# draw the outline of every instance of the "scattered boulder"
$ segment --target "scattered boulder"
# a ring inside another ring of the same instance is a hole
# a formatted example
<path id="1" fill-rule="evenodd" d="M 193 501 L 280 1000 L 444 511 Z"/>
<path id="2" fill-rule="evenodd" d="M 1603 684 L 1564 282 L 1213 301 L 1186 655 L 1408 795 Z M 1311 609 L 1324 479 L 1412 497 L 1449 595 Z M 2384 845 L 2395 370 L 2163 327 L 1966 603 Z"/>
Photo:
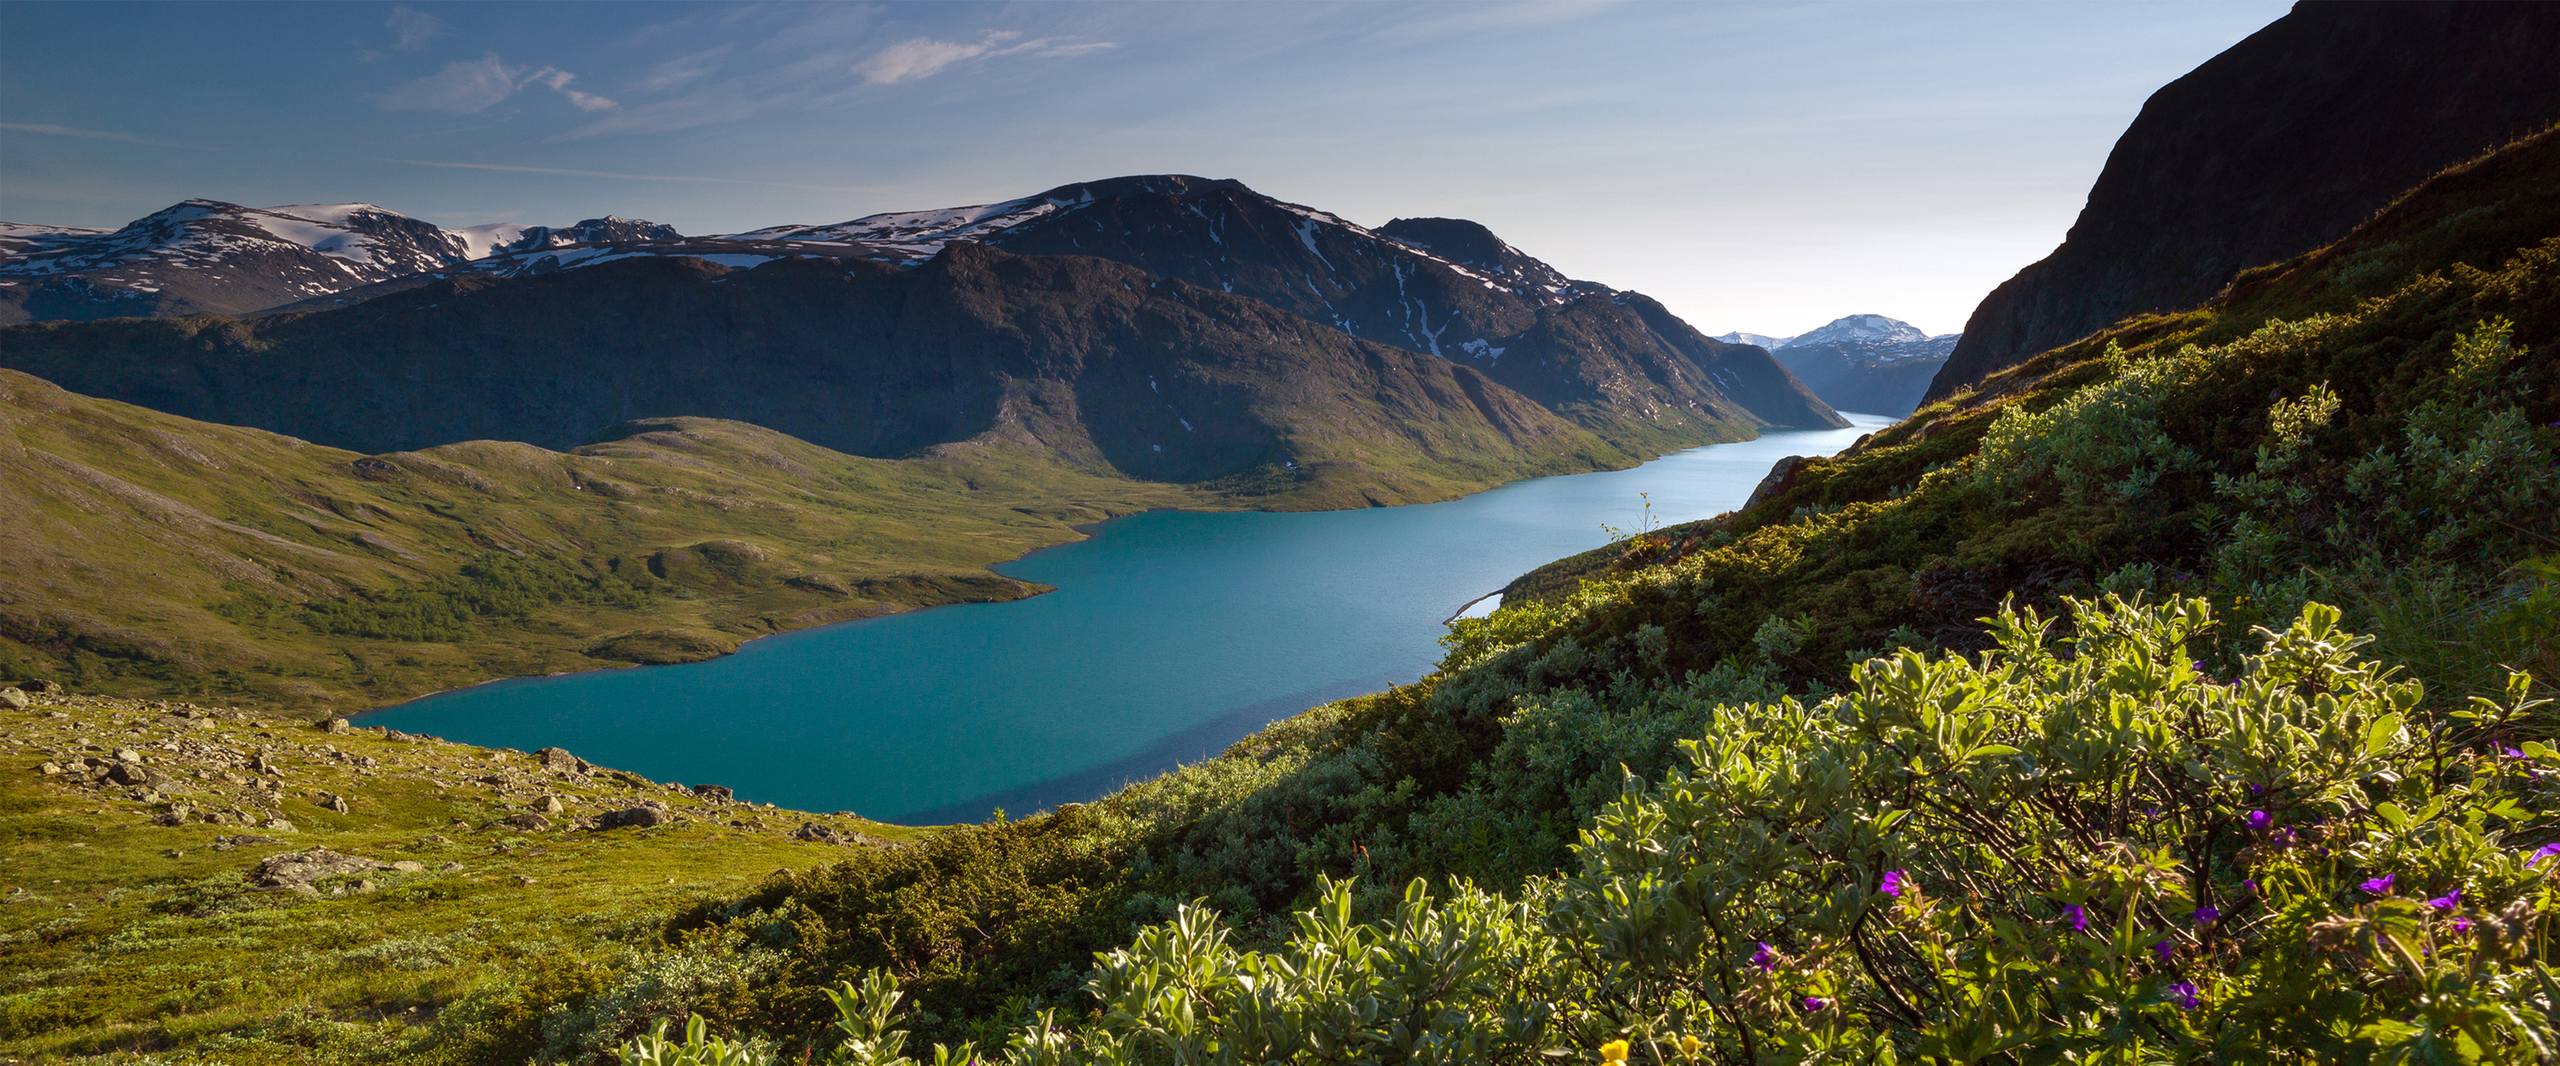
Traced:
<path id="1" fill-rule="evenodd" d="M 212 846 L 215 851 L 226 851 L 241 847 L 277 843 L 274 838 L 252 835 L 224 835 L 216 838 Z"/>
<path id="2" fill-rule="evenodd" d="M 554 815 L 564 813 L 567 805 L 559 795 L 545 795 L 533 803 L 533 808 L 540 813 Z"/>
<path id="3" fill-rule="evenodd" d="M 32 700 L 25 692 L 15 688 L 0 689 L 0 707 L 5 707 L 9 709 L 26 709 L 31 706 Z"/>
<path id="4" fill-rule="evenodd" d="M 16 683 L 16 688 L 29 693 L 58 693 L 63 691 L 59 683 L 40 678 L 22 680 Z"/>
<path id="5" fill-rule="evenodd" d="M 866 834 L 814 823 L 803 823 L 792 835 L 797 840 L 850 846 L 885 845 L 888 841 Z"/>
<path id="6" fill-rule="evenodd" d="M 107 768 L 104 775 L 107 780 L 116 784 L 134 787 L 144 787 L 153 783 L 155 777 L 136 762 L 117 761 Z"/>
<path id="7" fill-rule="evenodd" d="M 699 784 L 691 786 L 691 791 L 697 796 L 724 803 L 734 801 L 734 792 L 730 787 L 710 784 Z"/>
<path id="8" fill-rule="evenodd" d="M 315 794 L 314 801 L 318 806 L 337 814 L 347 814 L 350 810 L 350 806 L 346 798 L 333 792 L 322 791 Z"/>
<path id="9" fill-rule="evenodd" d="M 587 774 L 593 769 L 591 764 L 562 748 L 556 747 L 545 747 L 534 753 L 546 770 L 568 774 Z"/>
<path id="10" fill-rule="evenodd" d="M 652 827 L 667 824 L 674 817 L 665 807 L 652 803 L 604 813 L 597 818 L 595 825 L 596 829 L 605 830 L 633 827 Z"/>
<path id="11" fill-rule="evenodd" d="M 340 734 L 352 732 L 354 728 L 348 720 L 342 717 L 331 717 L 318 723 L 318 728 L 324 732 L 336 734 Z"/>
<path id="12" fill-rule="evenodd" d="M 493 824 L 505 826 L 524 831 L 533 832 L 543 831 L 551 828 L 551 821 L 540 813 L 524 812 L 504 818 Z"/>
<path id="13" fill-rule="evenodd" d="M 387 865 L 370 859 L 338 853 L 325 848 L 315 848 L 305 851 L 270 856 L 260 862 L 247 876 L 253 884 L 266 888 L 306 887 L 319 880 L 387 869 Z"/>
<path id="14" fill-rule="evenodd" d="M 1743 506 L 1745 510 L 1780 494 L 1793 486 L 1796 476 L 1808 457 L 1801 456 L 1787 456 L 1779 459 L 1772 466 L 1768 474 L 1756 485 Z"/>

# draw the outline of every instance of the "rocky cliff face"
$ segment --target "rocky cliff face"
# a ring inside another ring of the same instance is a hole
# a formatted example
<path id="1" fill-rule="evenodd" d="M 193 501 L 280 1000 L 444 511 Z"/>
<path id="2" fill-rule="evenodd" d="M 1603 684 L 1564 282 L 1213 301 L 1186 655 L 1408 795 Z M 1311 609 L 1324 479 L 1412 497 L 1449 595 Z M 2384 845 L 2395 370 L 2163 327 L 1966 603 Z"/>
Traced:
<path id="1" fill-rule="evenodd" d="M 1994 290 L 1974 312 L 1927 398 L 1940 399 L 2001 369 L 2132 314 L 2203 303 L 2244 268 L 2285 259 L 2333 240 L 2429 174 L 2560 118 L 2560 5 L 2535 3 L 2307 3 L 2154 94 L 2114 148 L 2079 218 L 2058 250 Z"/>

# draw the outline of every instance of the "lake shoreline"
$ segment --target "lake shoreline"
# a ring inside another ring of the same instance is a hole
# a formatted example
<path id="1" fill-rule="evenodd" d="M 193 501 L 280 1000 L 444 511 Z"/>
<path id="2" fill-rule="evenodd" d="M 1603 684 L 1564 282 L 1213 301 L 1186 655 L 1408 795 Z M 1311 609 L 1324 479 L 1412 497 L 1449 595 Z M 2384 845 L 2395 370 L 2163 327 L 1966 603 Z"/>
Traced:
<path id="1" fill-rule="evenodd" d="M 1475 530 L 1440 545 L 1435 563 L 1505 582 L 1541 562 L 1597 541 L 1599 523 L 1638 497 L 1629 472 L 1691 456 L 1657 476 L 1745 492 L 1783 449 L 1834 451 L 1851 443 L 1844 430 L 1776 431 L 1748 440 L 1696 445 L 1628 467 L 1518 479 L 1430 502 L 1317 511 L 1193 505 L 1143 508 L 1070 527 L 1074 535 L 987 567 L 988 572 L 1041 591 L 1014 597 L 958 600 L 759 634 L 723 654 L 689 662 L 640 664 L 702 672 L 670 681 L 621 665 L 489 679 L 361 712 L 358 721 L 502 749 L 562 746 L 590 760 L 661 779 L 720 781 L 753 798 L 796 810 L 859 810 L 868 818 L 905 825 L 963 820 L 980 806 L 1055 805 L 1212 754 L 1266 723 L 1428 666 L 1451 619 L 1500 593 L 1499 589 L 1400 623 L 1371 640 L 1392 663 L 1336 666 L 1303 645 L 1344 621 L 1372 627 L 1380 610 L 1401 617 L 1438 596 L 1398 580 L 1322 590 L 1342 605 L 1274 604 L 1315 586 L 1337 585 L 1367 564 L 1368 547 L 1290 562 L 1279 588 L 1220 606 L 1165 607 L 1178 631 L 1198 622 L 1234 629 L 1238 616 L 1271 613 L 1281 641 L 1232 668 L 1190 663 L 1181 649 L 1196 636 L 1108 638 L 1072 616 L 1078 606 L 942 622 L 955 608 L 1111 595 L 1122 574 L 1077 572 L 1097 558 L 1086 549 L 1109 528 L 1136 523 L 1139 542 L 1171 529 L 1220 530 L 1211 541 L 1269 530 L 1428 529 L 1528 506 L 1538 520 L 1565 530 L 1518 542 L 1477 543 L 1497 531 Z M 1025 738 L 990 676 L 1020 689 L 1055 690 L 1080 710 L 1062 712 L 1078 723 L 1050 741 Z M 899 650 L 900 634 L 1014 631 L 1048 618 L 1070 628 L 951 650 Z M 1095 680 L 1081 658 L 1047 667 L 1019 665 L 1057 655 L 1038 646 L 1082 640 L 1103 658 L 1132 656 L 1149 663 L 1134 675 Z M 1309 693 L 1314 704 L 1236 712 L 1271 691 Z M 1160 692 L 1167 671 L 1221 691 L 1192 694 Z M 909 744 L 898 729 L 967 735 L 963 750 L 946 740 Z M 1680 514 L 1716 514 L 1739 503 L 1739 496 L 1704 507 L 1691 498 Z M 1325 669 L 1354 671 L 1365 687 L 1343 691 Z M 1113 564 L 1133 572 L 1154 569 L 1160 560 L 1141 555 Z M 844 761 L 808 769 L 816 750 L 841 750 Z M 790 723 L 820 713 L 816 735 L 802 736 Z M 906 772 L 912 764 L 938 766 L 928 780 Z M 818 688 L 775 696 L 768 690 L 797 684 Z M 830 663 L 809 679 L 812 656 Z M 703 717 L 713 705 L 743 712 Z M 1241 514 L 1279 522 L 1228 522 Z"/>

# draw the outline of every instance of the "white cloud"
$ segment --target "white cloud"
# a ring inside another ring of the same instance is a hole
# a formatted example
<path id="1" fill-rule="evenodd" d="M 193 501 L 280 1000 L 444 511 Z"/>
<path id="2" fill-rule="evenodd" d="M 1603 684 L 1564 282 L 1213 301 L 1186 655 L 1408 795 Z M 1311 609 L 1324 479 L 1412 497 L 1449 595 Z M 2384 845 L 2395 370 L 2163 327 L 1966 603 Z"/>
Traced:
<path id="1" fill-rule="evenodd" d="M 733 50 L 732 45 L 722 45 L 717 47 L 677 56 L 659 63 L 640 79 L 636 86 L 644 92 L 658 93 L 669 92 L 695 82 L 713 73 L 722 59 Z"/>
<path id="2" fill-rule="evenodd" d="M 443 33 L 443 22 L 437 17 L 402 4 L 394 4 L 387 17 L 386 25 L 394 35 L 393 49 L 410 53 L 423 49 Z"/>
<path id="3" fill-rule="evenodd" d="M 192 148 L 197 146 L 129 133 L 73 127 L 47 123 L 32 123 L 0 121 L 0 131 L 65 137 L 161 147 Z"/>
<path id="4" fill-rule="evenodd" d="M 555 67 L 531 68 L 507 64 L 497 53 L 491 52 L 476 60 L 454 61 L 435 73 L 391 87 L 377 101 L 384 110 L 473 114 L 501 103 L 527 87 L 541 86 L 560 94 L 579 110 L 591 112 L 610 110 L 618 106 L 614 100 L 569 87 L 575 75 Z"/>
<path id="5" fill-rule="evenodd" d="M 989 31 L 975 41 L 949 41 L 918 37 L 890 45 L 855 66 L 868 84 L 889 85 L 928 78 L 963 61 L 1017 55 L 1063 57 L 1089 54 L 1115 47 L 1111 42 L 1085 42 L 1040 38 L 1026 39 L 1017 31 Z"/>
<path id="6" fill-rule="evenodd" d="M 435 73 L 396 85 L 384 93 L 378 102 L 385 110 L 457 113 L 478 113 L 505 100 L 518 90 L 518 70 L 505 64 L 496 53 L 489 53 L 477 60 L 454 61 Z"/>

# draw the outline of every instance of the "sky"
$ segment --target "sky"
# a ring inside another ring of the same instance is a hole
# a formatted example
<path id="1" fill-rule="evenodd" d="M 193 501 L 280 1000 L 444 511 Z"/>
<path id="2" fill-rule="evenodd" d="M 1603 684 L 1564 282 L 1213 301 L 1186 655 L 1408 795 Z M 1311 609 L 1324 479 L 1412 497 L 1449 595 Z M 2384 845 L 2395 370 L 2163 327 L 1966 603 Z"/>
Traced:
<path id="1" fill-rule="evenodd" d="M 39 3 L 0 1 L 0 220 L 110 228 L 191 196 L 253 205 L 364 201 L 451 226 L 507 221 L 555 225 L 611 212 L 705 234 L 1013 198 L 1081 179 L 1163 171 L 1236 178 L 1265 193 L 1374 225 L 1409 214 L 1472 218 L 1569 275 L 1651 294 L 1706 332 L 1800 333 L 1846 313 L 1887 313 L 1935 333 L 1955 332 L 1984 293 L 2061 241 L 2114 141 L 2152 91 L 2282 14 L 2283 2 L 1670 2 L 1304 3 L 1118 2 L 803 4 L 763 3 Z"/>

